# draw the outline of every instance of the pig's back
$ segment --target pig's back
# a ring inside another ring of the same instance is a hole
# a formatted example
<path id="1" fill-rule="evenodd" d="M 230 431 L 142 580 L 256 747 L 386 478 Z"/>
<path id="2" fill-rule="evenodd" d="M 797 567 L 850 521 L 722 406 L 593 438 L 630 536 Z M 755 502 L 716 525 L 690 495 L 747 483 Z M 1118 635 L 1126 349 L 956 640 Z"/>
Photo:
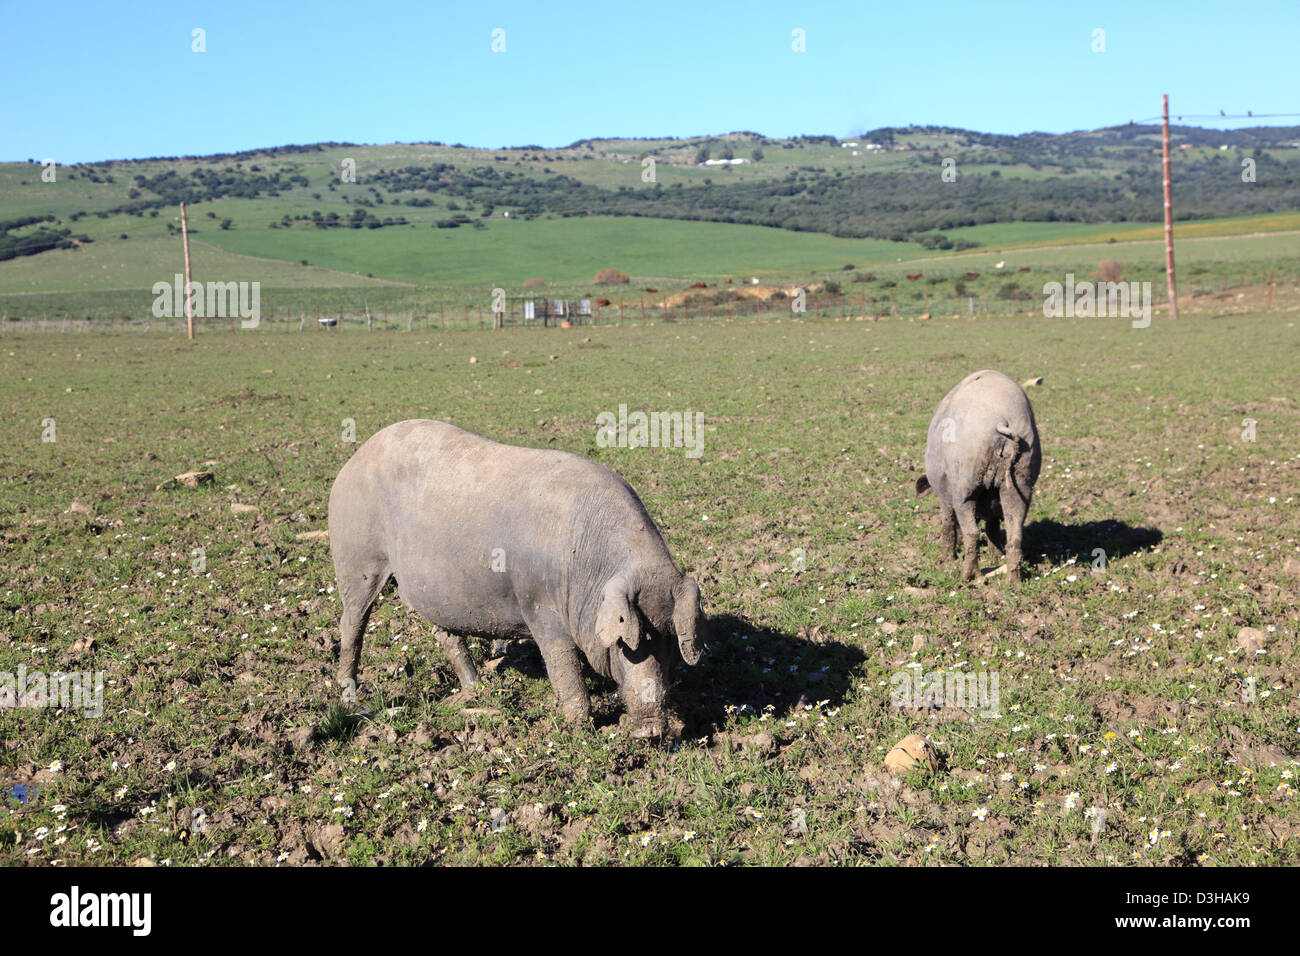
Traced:
<path id="1" fill-rule="evenodd" d="M 518 599 L 552 602 L 564 592 L 573 560 L 609 538 L 654 529 L 638 498 L 618 475 L 596 463 L 562 451 L 506 446 L 437 420 L 408 420 L 388 426 L 371 437 L 342 469 L 331 494 L 330 513 L 332 547 L 344 536 L 382 554 L 397 580 L 402 597 L 415 611 L 446 628 L 502 634 L 522 623 L 516 618 Z"/>
<path id="2" fill-rule="evenodd" d="M 369 439 L 340 473 L 340 483 L 354 465 L 360 479 L 383 490 L 388 510 L 404 514 L 407 522 L 448 522 L 466 530 L 499 524 L 502 518 L 530 518 L 521 524 L 542 523 L 546 534 L 554 534 L 596 504 L 641 508 L 638 498 L 617 474 L 594 462 L 563 451 L 512 446 L 493 441 L 437 420 L 408 420 L 386 427 Z"/>
<path id="3" fill-rule="evenodd" d="M 940 497 L 950 500 L 962 498 L 978 485 L 987 484 L 991 455 L 1001 440 L 997 428 L 1005 424 L 1012 433 L 1021 436 L 1037 455 L 1036 426 L 1029 401 L 1020 385 L 1000 371 L 985 369 L 970 374 L 950 390 L 939 403 L 928 428 L 925 460 L 928 479 Z M 943 441 L 945 430 L 949 432 L 951 441 Z"/>

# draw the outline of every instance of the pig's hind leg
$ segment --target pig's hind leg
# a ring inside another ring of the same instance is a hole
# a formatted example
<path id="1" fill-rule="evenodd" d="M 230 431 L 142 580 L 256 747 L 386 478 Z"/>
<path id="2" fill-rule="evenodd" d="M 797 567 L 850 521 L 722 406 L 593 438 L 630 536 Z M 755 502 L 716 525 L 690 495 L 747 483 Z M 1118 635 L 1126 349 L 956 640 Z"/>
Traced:
<path id="1" fill-rule="evenodd" d="M 940 499 L 941 516 L 940 529 L 940 546 L 942 556 L 946 559 L 952 559 L 957 557 L 956 515 L 953 508 L 947 501 Z"/>
<path id="2" fill-rule="evenodd" d="M 1006 559 L 1008 578 L 1010 582 L 1019 582 L 1021 578 L 1021 564 L 1023 557 L 1023 532 L 1028 506 L 1027 502 L 1009 480 L 1001 489 L 1001 509 L 1004 515 L 1007 530 Z"/>
<path id="3" fill-rule="evenodd" d="M 391 574 L 385 562 L 376 562 L 360 569 L 340 570 L 336 573 L 342 607 L 340 626 L 341 643 L 337 678 L 341 687 L 341 695 L 344 702 L 355 702 L 359 664 L 364 638 L 364 634 L 374 601 Z"/>
<path id="4" fill-rule="evenodd" d="M 1000 502 L 996 499 L 992 499 L 986 506 L 983 517 L 987 539 L 992 547 L 1000 555 L 1005 554 L 1006 536 L 1002 522 L 1003 517 Z"/>
<path id="5" fill-rule="evenodd" d="M 978 574 L 978 547 L 979 533 L 975 510 L 975 503 L 972 499 L 954 502 L 955 519 L 962 532 L 963 546 L 963 580 L 971 582 Z"/>
<path id="6" fill-rule="evenodd" d="M 468 648 L 465 636 L 461 634 L 454 634 L 439 628 L 436 633 L 439 643 L 450 659 L 462 688 L 468 689 L 474 685 L 479 678 Z"/>

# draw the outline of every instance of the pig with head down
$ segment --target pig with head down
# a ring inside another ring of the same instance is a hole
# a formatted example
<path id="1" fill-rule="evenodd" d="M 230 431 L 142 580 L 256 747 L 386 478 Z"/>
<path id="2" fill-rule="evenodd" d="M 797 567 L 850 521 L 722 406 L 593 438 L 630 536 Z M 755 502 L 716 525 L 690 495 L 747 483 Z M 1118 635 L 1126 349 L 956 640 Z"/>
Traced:
<path id="1" fill-rule="evenodd" d="M 1005 550 L 1008 580 L 1019 582 L 1024 522 L 1041 465 L 1041 449 L 1032 407 L 1022 387 L 1001 372 L 985 369 L 969 375 L 949 391 L 936 408 L 927 433 L 924 474 L 915 482 L 918 496 L 933 489 L 941 507 L 941 546 L 946 554 L 956 557 L 956 529 L 961 528 L 963 543 L 963 579 L 970 581 L 978 572 L 978 523 L 983 520 L 990 543 L 1000 552 Z M 1005 535 L 1000 526 L 1005 521 Z"/>
<path id="2" fill-rule="evenodd" d="M 539 648 L 563 715 L 579 723 L 590 719 L 590 705 L 579 652 L 596 672 L 617 682 L 636 737 L 661 737 L 666 731 L 666 692 L 676 658 L 694 665 L 700 658 L 703 620 L 697 583 L 677 569 L 660 534 L 632 487 L 610 469 L 567 452 L 502 445 L 437 420 L 408 420 L 384 428 L 366 441 L 340 471 L 329 496 L 329 536 L 342 606 L 339 677 L 345 696 L 354 695 L 364 632 L 372 604 L 391 576 L 405 605 L 433 625 L 463 687 L 473 685 L 478 677 L 464 637 L 471 634 L 502 639 L 531 637 Z"/>

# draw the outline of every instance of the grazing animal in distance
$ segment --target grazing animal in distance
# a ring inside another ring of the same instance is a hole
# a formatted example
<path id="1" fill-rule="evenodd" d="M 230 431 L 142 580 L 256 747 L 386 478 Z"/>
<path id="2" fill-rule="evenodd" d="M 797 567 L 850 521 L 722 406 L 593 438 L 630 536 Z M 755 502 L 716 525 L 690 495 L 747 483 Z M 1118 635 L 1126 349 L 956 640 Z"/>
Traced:
<path id="1" fill-rule="evenodd" d="M 924 474 L 915 481 L 918 496 L 933 490 L 941 506 L 941 547 L 946 555 L 956 557 L 956 530 L 961 529 L 963 544 L 963 578 L 969 582 L 978 572 L 978 521 L 982 520 L 990 543 L 1006 556 L 1008 579 L 1018 583 L 1023 552 L 1023 527 L 1041 465 L 1041 449 L 1032 407 L 1022 387 L 1001 372 L 985 369 L 967 376 L 944 396 L 932 417 L 927 434 Z"/>

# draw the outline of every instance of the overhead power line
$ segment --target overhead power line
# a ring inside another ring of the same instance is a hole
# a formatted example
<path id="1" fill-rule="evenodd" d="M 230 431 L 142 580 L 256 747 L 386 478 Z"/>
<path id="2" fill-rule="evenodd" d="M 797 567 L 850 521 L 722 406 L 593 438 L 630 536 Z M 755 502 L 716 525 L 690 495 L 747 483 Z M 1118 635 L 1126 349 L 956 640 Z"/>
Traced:
<path id="1" fill-rule="evenodd" d="M 1300 117 L 1300 113 L 1283 113 L 1255 114 L 1249 110 L 1244 114 L 1228 114 L 1221 111 L 1215 114 L 1177 114 L 1170 118 L 1177 121 L 1203 119 L 1252 119 L 1275 118 L 1295 118 Z M 1130 122 L 1145 124 L 1162 122 L 1162 116 L 1156 116 Z"/>

